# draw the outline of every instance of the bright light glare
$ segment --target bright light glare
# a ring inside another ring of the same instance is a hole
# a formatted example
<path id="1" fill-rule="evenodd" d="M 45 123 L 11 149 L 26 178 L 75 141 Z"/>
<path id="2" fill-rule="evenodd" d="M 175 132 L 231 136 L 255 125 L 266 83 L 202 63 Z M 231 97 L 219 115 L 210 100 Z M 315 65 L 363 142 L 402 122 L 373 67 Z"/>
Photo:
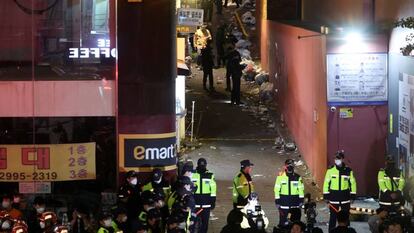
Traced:
<path id="1" fill-rule="evenodd" d="M 362 42 L 362 38 L 361 34 L 354 32 L 350 33 L 346 36 L 346 38 L 347 42 L 352 44 L 355 43 L 360 43 Z"/>

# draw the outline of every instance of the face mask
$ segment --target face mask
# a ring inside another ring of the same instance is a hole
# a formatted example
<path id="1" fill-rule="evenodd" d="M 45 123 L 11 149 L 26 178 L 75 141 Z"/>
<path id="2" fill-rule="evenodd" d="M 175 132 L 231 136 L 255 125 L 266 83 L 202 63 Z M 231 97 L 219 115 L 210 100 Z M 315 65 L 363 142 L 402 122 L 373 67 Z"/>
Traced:
<path id="1" fill-rule="evenodd" d="M 342 160 L 339 159 L 335 159 L 335 163 L 337 166 L 341 166 L 342 164 Z"/>
<path id="2" fill-rule="evenodd" d="M 185 229 L 186 227 L 186 223 L 184 222 L 182 222 L 178 224 L 178 228 L 181 229 Z"/>
<path id="3" fill-rule="evenodd" d="M 14 197 L 13 202 L 16 203 L 20 203 L 20 197 Z"/>
<path id="4" fill-rule="evenodd" d="M 10 229 L 10 225 L 11 226 L 9 221 L 6 221 L 2 223 L 1 228 L 4 230 Z"/>
<path id="5" fill-rule="evenodd" d="M 36 208 L 37 213 L 40 214 L 44 212 L 45 210 L 45 208 L 43 207 L 38 207 L 40 208 Z"/>
<path id="6" fill-rule="evenodd" d="M 40 222 L 39 224 L 41 229 L 44 229 L 45 227 L 45 223 L 44 222 Z"/>
<path id="7" fill-rule="evenodd" d="M 292 166 L 287 166 L 287 172 L 292 173 L 294 171 L 294 167 Z"/>
<path id="8" fill-rule="evenodd" d="M 6 201 L 3 201 L 2 203 L 2 207 L 7 209 L 8 208 L 10 207 L 10 202 Z"/>
<path id="9" fill-rule="evenodd" d="M 135 185 L 137 185 L 137 178 L 135 178 L 131 180 L 130 183 L 130 184 Z"/>
<path id="10" fill-rule="evenodd" d="M 164 201 L 160 200 L 157 202 L 157 204 L 159 207 L 163 207 L 165 205 Z"/>
<path id="11" fill-rule="evenodd" d="M 121 222 L 126 222 L 128 218 L 127 216 L 124 216 L 121 218 Z"/>
<path id="12" fill-rule="evenodd" d="M 107 227 L 111 227 L 112 225 L 112 220 L 111 219 L 108 219 L 104 220 L 104 226 Z"/>

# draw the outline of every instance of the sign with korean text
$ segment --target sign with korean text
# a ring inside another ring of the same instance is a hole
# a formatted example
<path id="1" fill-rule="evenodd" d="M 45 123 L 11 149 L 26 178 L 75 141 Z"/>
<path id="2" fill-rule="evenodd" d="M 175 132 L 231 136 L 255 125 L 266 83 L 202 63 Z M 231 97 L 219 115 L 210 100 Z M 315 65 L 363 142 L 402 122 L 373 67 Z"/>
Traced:
<path id="1" fill-rule="evenodd" d="M 331 105 L 361 105 L 386 104 L 388 97 L 387 76 L 387 54 L 379 53 L 374 53 L 370 54 L 327 54 L 327 93 L 328 103 Z"/>
<path id="2" fill-rule="evenodd" d="M 203 24 L 203 17 L 204 11 L 203 9 L 185 8 L 179 8 L 177 12 L 178 19 L 177 24 L 178 25 L 195 26 L 199 26 Z"/>
<path id="3" fill-rule="evenodd" d="M 61 181 L 88 180 L 96 178 L 95 165 L 95 143 L 80 143 L 76 144 L 55 144 L 33 145 L 0 145 L 0 182 L 10 182 L 33 181 Z"/>
<path id="4" fill-rule="evenodd" d="M 164 170 L 171 170 L 176 169 L 177 158 L 176 157 L 176 135 L 174 131 L 173 133 L 155 134 L 119 134 L 119 165 L 121 171 L 127 171 L 131 170 L 142 171 L 151 171 L 153 167 L 158 167 Z"/>

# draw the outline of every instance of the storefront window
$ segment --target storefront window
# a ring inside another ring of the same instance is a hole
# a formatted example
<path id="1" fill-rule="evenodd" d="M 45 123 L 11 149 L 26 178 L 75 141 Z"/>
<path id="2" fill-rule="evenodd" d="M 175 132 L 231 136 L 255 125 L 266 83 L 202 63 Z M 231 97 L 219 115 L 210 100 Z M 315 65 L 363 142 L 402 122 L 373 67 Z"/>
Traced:
<path id="1" fill-rule="evenodd" d="M 81 190 L 99 194 L 103 190 L 115 190 L 117 173 L 116 168 L 115 74 L 116 65 L 115 0 L 14 0 L 12 1 L 0 1 L 0 187 L 10 191 L 21 191 L 23 183 L 38 182 L 50 183 L 50 194 L 67 193 L 75 193 Z M 40 158 L 50 162 L 40 165 Z M 64 177 L 60 176 L 60 171 L 65 171 Z"/>

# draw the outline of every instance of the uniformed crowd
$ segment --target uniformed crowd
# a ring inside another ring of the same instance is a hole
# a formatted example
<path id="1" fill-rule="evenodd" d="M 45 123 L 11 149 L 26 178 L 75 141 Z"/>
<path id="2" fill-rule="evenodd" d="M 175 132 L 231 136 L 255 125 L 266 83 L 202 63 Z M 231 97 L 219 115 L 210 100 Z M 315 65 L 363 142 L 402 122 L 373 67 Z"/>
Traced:
<path id="1" fill-rule="evenodd" d="M 101 211 L 97 216 L 93 216 L 82 208 L 75 209 L 69 220 L 65 214 L 60 221 L 54 212 L 48 211 L 45 200 L 41 197 L 35 197 L 32 208 L 23 207 L 20 202 L 20 195 L 3 195 L 0 214 L 0 232 L 8 232 L 23 233 L 27 232 L 40 233 L 46 232 L 107 233 L 123 232 L 142 233 L 148 232 L 155 233 L 191 233 L 196 232 L 207 233 L 210 213 L 215 208 L 217 188 L 214 174 L 207 169 L 207 161 L 200 157 L 194 170 L 192 162 L 188 162 L 181 166 L 174 182 L 167 182 L 160 169 L 153 169 L 149 183 L 141 183 L 139 174 L 134 171 L 127 171 L 125 178 L 125 183 L 118 189 L 116 206 Z M 227 225 L 223 227 L 221 233 L 240 232 L 265 232 L 269 222 L 258 201 L 251 174 L 253 165 L 249 160 L 242 160 L 240 164 L 240 170 L 235 176 L 232 183 L 232 194 L 233 208 L 227 218 Z M 302 224 L 301 219 L 302 206 L 305 206 L 305 214 L 308 214 L 310 197 L 304 194 L 304 185 L 301 177 L 295 171 L 295 162 L 289 158 L 285 163 L 284 169 L 276 178 L 274 188 L 275 204 L 279 211 L 279 224 L 275 231 L 284 232 L 320 232 L 320 228 L 315 228 L 312 223 Z M 412 201 L 411 194 L 413 187 L 405 186 L 405 179 L 393 160 L 389 157 L 386 162 L 386 167 L 378 172 L 378 182 L 380 193 L 378 214 L 370 218 L 369 225 L 372 232 L 411 232 L 409 224 L 397 221 L 402 219 L 394 218 L 395 221 L 387 221 L 389 215 L 397 216 L 406 199 Z M 356 232 L 349 225 L 349 216 L 350 206 L 356 196 L 356 181 L 352 169 L 344 164 L 344 151 L 338 151 L 335 156 L 335 164 L 326 171 L 323 189 L 324 198 L 329 206 L 330 213 L 329 228 L 330 232 Z M 407 196 L 403 197 L 403 190 Z M 391 227 L 397 231 L 390 231 Z"/>

